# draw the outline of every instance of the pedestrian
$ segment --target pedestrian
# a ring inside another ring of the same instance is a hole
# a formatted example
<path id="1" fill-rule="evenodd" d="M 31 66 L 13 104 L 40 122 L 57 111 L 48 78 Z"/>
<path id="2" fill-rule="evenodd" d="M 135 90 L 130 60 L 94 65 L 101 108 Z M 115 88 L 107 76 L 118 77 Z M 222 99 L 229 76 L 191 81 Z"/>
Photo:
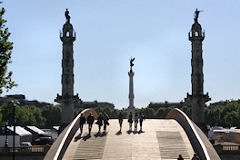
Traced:
<path id="1" fill-rule="evenodd" d="M 129 126 L 129 130 L 132 130 L 133 116 L 131 111 L 128 117 Z"/>
<path id="2" fill-rule="evenodd" d="M 183 155 L 178 155 L 180 156 L 176 159 L 179 160 L 184 160 L 182 156 Z"/>
<path id="3" fill-rule="evenodd" d="M 84 116 L 83 115 L 82 113 L 80 116 L 79 124 L 80 126 L 80 135 L 82 135 L 83 129 L 83 125 L 85 124 L 86 120 Z"/>
<path id="4" fill-rule="evenodd" d="M 199 156 L 195 153 L 192 159 L 193 160 L 200 160 Z"/>
<path id="5" fill-rule="evenodd" d="M 120 133 L 122 128 L 123 118 L 122 112 L 121 110 L 118 117 L 120 128 Z"/>
<path id="6" fill-rule="evenodd" d="M 109 121 L 108 123 L 109 119 L 109 118 L 107 114 L 106 113 L 105 111 L 103 115 L 104 128 L 104 132 L 106 132 L 107 125 L 109 125 Z"/>
<path id="7" fill-rule="evenodd" d="M 101 130 L 101 126 L 103 125 L 103 118 L 102 113 L 100 113 L 97 119 L 96 125 L 97 123 L 98 125 L 99 130 L 98 132 L 99 134 Z"/>
<path id="8" fill-rule="evenodd" d="M 134 130 L 137 131 L 138 117 L 138 113 L 136 111 L 134 118 Z"/>
<path id="9" fill-rule="evenodd" d="M 87 116 L 87 121 L 89 128 L 89 135 L 91 135 L 92 126 L 94 121 L 94 118 L 90 112 L 88 118 Z"/>
<path id="10" fill-rule="evenodd" d="M 142 123 L 144 118 L 144 114 L 141 112 L 140 111 L 139 117 L 140 127 L 140 131 L 142 131 Z"/>

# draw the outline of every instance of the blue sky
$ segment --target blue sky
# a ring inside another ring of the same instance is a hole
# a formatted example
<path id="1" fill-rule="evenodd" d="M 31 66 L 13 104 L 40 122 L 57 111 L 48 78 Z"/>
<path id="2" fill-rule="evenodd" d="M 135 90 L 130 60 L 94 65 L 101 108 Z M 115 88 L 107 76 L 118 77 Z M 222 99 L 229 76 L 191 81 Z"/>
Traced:
<path id="1" fill-rule="evenodd" d="M 72 23 L 77 35 L 74 45 L 74 71 L 75 77 L 74 92 L 78 93 L 83 101 L 106 101 L 114 103 L 117 108 L 128 107 L 128 82 L 129 60 L 131 56 L 136 57 L 134 69 L 135 73 L 134 79 L 135 107 L 145 107 L 151 102 L 161 102 L 165 101 L 178 102 L 185 98 L 187 92 L 191 92 L 191 43 L 188 39 L 188 33 L 193 23 L 194 12 L 196 8 L 205 11 L 200 13 L 199 21 L 206 33 L 203 43 L 204 73 L 204 93 L 208 92 L 213 102 L 228 99 L 238 99 L 240 94 L 240 76 L 239 72 L 240 66 L 240 29 L 240 1 L 236 0 L 181 0 L 92 0 L 43 0 L 39 1 L 27 0 L 16 1 L 10 0 L 3 0 L 2 6 L 7 10 L 3 18 L 8 19 L 7 25 L 11 34 L 10 40 L 14 42 L 12 57 L 13 62 L 8 68 L 13 71 L 13 79 L 18 83 L 18 87 L 13 88 L 10 92 L 2 94 L 25 94 L 27 99 L 45 101 L 53 103 L 57 93 L 61 93 L 61 75 L 62 43 L 59 38 L 59 32 L 65 22 L 64 12 L 67 7 L 70 13 Z"/>

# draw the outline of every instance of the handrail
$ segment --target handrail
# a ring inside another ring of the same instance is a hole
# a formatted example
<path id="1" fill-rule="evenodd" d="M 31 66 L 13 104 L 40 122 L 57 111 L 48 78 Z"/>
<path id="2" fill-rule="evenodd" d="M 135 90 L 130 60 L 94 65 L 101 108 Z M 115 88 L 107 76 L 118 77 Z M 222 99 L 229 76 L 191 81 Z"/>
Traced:
<path id="1" fill-rule="evenodd" d="M 189 118 L 184 112 L 179 109 L 175 108 L 168 113 L 168 114 L 166 118 L 169 119 L 174 119 L 178 121 L 178 122 L 183 128 L 187 134 L 190 141 L 195 151 L 200 157 L 202 159 L 210 160 L 210 156 L 207 148 L 204 142 L 203 142 L 201 137 L 195 127 L 197 127 Z M 216 153 L 211 153 L 215 158 L 215 160 L 220 159 L 213 147 L 214 146 L 211 146 L 211 150 L 212 152 L 212 148 L 215 152 Z M 211 145 L 210 142 L 209 144 Z"/>
<path id="2" fill-rule="evenodd" d="M 76 132 L 79 127 L 79 118 L 81 114 L 85 115 L 90 112 L 91 112 L 96 120 L 97 114 L 93 109 L 86 109 L 76 116 L 76 117 L 62 132 L 58 137 L 57 139 L 51 147 L 47 153 L 44 159 L 45 160 L 55 160 L 62 159 L 63 156 L 68 146 Z"/>

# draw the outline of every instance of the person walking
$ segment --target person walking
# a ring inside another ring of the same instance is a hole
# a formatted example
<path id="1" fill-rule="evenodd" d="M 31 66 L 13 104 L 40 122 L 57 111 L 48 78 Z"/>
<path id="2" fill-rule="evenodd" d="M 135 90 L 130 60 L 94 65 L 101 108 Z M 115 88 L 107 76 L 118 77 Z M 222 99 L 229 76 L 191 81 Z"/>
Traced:
<path id="1" fill-rule="evenodd" d="M 200 160 L 199 156 L 195 153 L 192 159 L 193 160 Z"/>
<path id="2" fill-rule="evenodd" d="M 119 114 L 118 118 L 120 127 L 120 132 L 121 132 L 123 120 L 122 110 Z"/>
<path id="3" fill-rule="evenodd" d="M 80 126 L 80 135 L 82 135 L 83 129 L 83 125 L 85 124 L 86 120 L 84 116 L 83 115 L 82 113 L 80 116 L 79 124 Z"/>
<path id="4" fill-rule="evenodd" d="M 134 118 L 134 130 L 137 131 L 138 117 L 138 113 L 136 111 Z"/>
<path id="5" fill-rule="evenodd" d="M 183 155 L 178 155 L 180 156 L 176 159 L 179 160 L 184 160 L 182 156 Z"/>
<path id="6" fill-rule="evenodd" d="M 97 119 L 97 122 L 96 122 L 98 125 L 99 130 L 98 132 L 99 134 L 101 130 L 101 126 L 103 125 L 103 118 L 102 113 L 100 113 Z"/>
<path id="7" fill-rule="evenodd" d="M 87 116 L 87 121 L 89 128 L 89 135 L 91 135 L 92 126 L 94 121 L 94 118 L 90 112 L 88 118 Z"/>
<path id="8" fill-rule="evenodd" d="M 107 114 L 104 112 L 103 116 L 104 128 L 104 134 L 106 131 L 107 125 L 109 125 L 109 121 L 108 123 L 109 118 Z"/>
<path id="9" fill-rule="evenodd" d="M 139 117 L 140 127 L 140 131 L 142 131 L 142 123 L 144 118 L 144 114 L 141 112 L 140 111 Z"/>
<path id="10" fill-rule="evenodd" d="M 129 126 L 129 130 L 132 130 L 133 116 L 131 111 L 128 117 Z"/>

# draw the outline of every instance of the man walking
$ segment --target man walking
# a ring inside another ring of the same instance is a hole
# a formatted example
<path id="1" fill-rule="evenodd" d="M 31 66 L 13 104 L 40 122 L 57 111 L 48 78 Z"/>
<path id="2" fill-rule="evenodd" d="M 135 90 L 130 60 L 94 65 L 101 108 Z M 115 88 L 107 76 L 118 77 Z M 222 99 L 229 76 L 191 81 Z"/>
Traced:
<path id="1" fill-rule="evenodd" d="M 128 117 L 129 126 L 129 130 L 132 130 L 133 116 L 131 111 Z"/>
<path id="2" fill-rule="evenodd" d="M 122 110 L 119 114 L 118 118 L 120 127 L 120 132 L 121 132 L 123 120 Z"/>
<path id="3" fill-rule="evenodd" d="M 79 126 L 80 124 L 80 135 L 82 135 L 83 129 L 83 125 L 85 124 L 86 120 L 84 116 L 83 115 L 82 113 L 80 116 Z"/>
<path id="4" fill-rule="evenodd" d="M 143 113 L 141 111 L 139 115 L 140 128 L 140 132 L 142 132 L 142 124 L 144 117 Z"/>
<path id="5" fill-rule="evenodd" d="M 103 118 L 102 113 L 99 113 L 99 115 L 97 119 L 97 122 L 96 122 L 98 125 L 99 130 L 98 133 L 100 133 L 101 127 L 103 124 Z"/>
<path id="6" fill-rule="evenodd" d="M 88 118 L 87 116 L 87 121 L 89 128 L 89 135 L 91 135 L 91 131 L 94 120 L 94 118 L 90 112 Z"/>
<path id="7" fill-rule="evenodd" d="M 134 131 L 137 131 L 138 117 L 138 113 L 136 111 L 134 118 Z"/>
<path id="8" fill-rule="evenodd" d="M 106 131 L 107 125 L 109 125 L 109 121 L 108 123 L 109 118 L 107 114 L 104 112 L 103 116 L 104 128 L 104 134 Z"/>

